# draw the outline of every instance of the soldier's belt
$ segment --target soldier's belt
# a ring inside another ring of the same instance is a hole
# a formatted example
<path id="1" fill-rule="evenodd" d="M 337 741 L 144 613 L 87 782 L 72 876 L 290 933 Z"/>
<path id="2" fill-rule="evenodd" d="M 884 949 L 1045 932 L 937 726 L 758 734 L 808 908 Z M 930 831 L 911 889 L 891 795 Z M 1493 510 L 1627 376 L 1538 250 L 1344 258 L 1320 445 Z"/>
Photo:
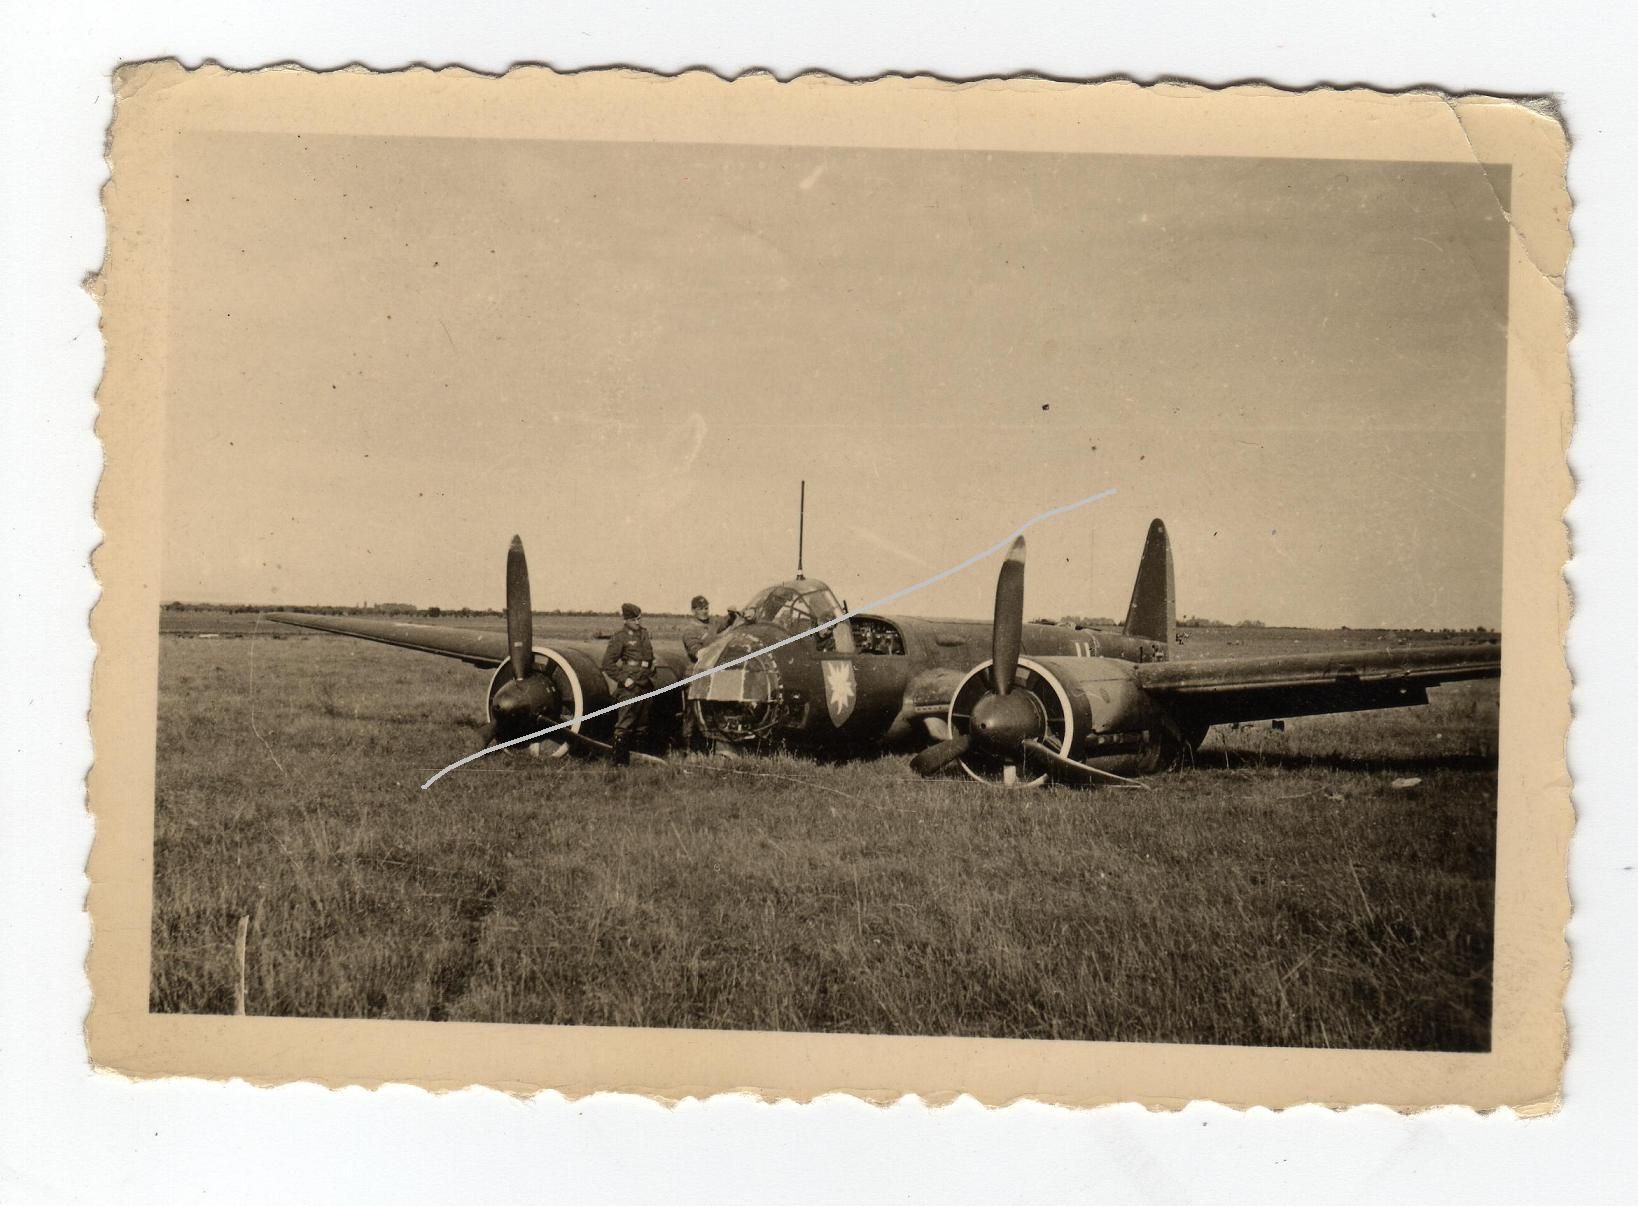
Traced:
<path id="1" fill-rule="evenodd" d="M 623 659 L 619 659 L 616 664 L 626 667 L 633 667 L 646 669 L 651 668 L 655 663 L 651 661 L 638 661 Z"/>

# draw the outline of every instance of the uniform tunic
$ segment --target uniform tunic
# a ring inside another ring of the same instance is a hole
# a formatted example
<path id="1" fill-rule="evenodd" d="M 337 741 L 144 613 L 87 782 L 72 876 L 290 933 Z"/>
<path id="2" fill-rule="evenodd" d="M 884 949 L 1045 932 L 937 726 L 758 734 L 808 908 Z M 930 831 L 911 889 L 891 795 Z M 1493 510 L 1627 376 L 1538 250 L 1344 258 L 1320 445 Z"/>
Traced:
<path id="1" fill-rule="evenodd" d="M 615 690 L 627 689 L 627 680 L 631 680 L 629 689 L 652 689 L 655 656 L 647 628 L 639 624 L 634 629 L 624 625 L 609 639 L 601 665 L 602 672 L 610 679 Z"/>
<path id="2" fill-rule="evenodd" d="M 697 662 L 701 649 L 717 635 L 717 626 L 714 618 L 703 621 L 691 616 L 687 621 L 683 637 L 683 645 L 690 662 Z"/>

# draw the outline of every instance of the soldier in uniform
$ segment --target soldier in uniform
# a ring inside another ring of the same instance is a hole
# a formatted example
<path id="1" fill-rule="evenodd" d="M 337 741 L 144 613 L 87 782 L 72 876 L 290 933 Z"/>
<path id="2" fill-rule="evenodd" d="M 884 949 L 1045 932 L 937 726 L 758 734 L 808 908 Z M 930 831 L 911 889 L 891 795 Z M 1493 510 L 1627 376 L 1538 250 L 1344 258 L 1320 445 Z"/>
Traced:
<path id="1" fill-rule="evenodd" d="M 691 602 L 691 620 L 686 623 L 683 639 L 683 645 L 691 664 L 697 662 L 700 651 L 716 634 L 715 626 L 711 618 L 708 600 L 702 595 L 696 595 Z"/>
<path id="2" fill-rule="evenodd" d="M 716 626 L 711 618 L 708 599 L 702 595 L 696 595 L 691 601 L 691 619 L 686 622 L 683 643 L 692 670 L 696 668 L 701 649 L 717 635 Z M 710 746 L 706 736 L 699 728 L 692 706 L 685 704 L 683 740 L 687 748 L 696 752 L 706 752 Z"/>
<path id="3" fill-rule="evenodd" d="M 639 696 L 653 689 L 655 656 L 648 632 L 640 622 L 641 609 L 629 601 L 621 606 L 623 626 L 608 642 L 601 665 L 617 703 Z M 617 711 L 613 740 L 613 761 L 616 766 L 629 765 L 630 750 L 636 736 L 646 730 L 649 700 L 623 706 Z"/>

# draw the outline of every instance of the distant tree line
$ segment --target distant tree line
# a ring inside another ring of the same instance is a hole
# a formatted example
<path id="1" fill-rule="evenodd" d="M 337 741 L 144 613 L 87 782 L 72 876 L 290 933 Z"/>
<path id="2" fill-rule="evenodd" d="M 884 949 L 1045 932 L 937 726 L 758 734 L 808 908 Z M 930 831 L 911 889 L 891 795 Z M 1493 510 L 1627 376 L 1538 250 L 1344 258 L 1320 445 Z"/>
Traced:
<path id="1" fill-rule="evenodd" d="M 1064 615 L 1057 620 L 1044 619 L 1037 622 L 1075 628 L 1097 629 L 1118 628 L 1123 626 L 1121 621 L 1105 616 Z M 1186 616 L 1178 620 L 1178 627 L 1207 628 L 1265 628 L 1265 622 L 1258 620 L 1244 620 L 1234 623 L 1200 617 Z"/>
<path id="2" fill-rule="evenodd" d="M 166 601 L 162 605 L 162 610 L 169 612 L 218 612 L 232 614 L 255 613 L 274 611 L 297 611 L 325 615 L 360 615 L 387 614 L 441 617 L 501 616 L 503 612 L 493 609 L 474 609 L 470 608 L 446 609 L 436 607 L 418 608 L 410 604 L 385 603 L 369 605 L 262 604 Z M 590 613 L 560 613 L 565 614 L 594 614 Z"/>

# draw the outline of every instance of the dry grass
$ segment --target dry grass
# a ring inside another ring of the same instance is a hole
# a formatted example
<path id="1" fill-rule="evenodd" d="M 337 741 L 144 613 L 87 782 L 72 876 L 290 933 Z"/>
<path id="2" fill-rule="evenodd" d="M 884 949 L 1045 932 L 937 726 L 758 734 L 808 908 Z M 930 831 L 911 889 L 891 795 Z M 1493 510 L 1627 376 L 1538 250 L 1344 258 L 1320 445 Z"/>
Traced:
<path id="1" fill-rule="evenodd" d="M 1215 733 L 1196 769 L 1150 780 L 1154 791 L 1000 793 L 956 780 L 918 781 L 896 759 L 825 767 L 787 757 L 613 772 L 597 764 L 494 756 L 421 792 L 422 779 L 474 745 L 482 674 L 452 662 L 334 638 L 199 641 L 162 640 L 152 1006 L 156 1011 L 231 1012 L 236 921 L 249 913 L 248 1012 L 264 1014 L 1463 1050 L 1488 1046 L 1494 837 L 1496 694 L 1493 683 L 1444 689 L 1429 708 Z"/>

